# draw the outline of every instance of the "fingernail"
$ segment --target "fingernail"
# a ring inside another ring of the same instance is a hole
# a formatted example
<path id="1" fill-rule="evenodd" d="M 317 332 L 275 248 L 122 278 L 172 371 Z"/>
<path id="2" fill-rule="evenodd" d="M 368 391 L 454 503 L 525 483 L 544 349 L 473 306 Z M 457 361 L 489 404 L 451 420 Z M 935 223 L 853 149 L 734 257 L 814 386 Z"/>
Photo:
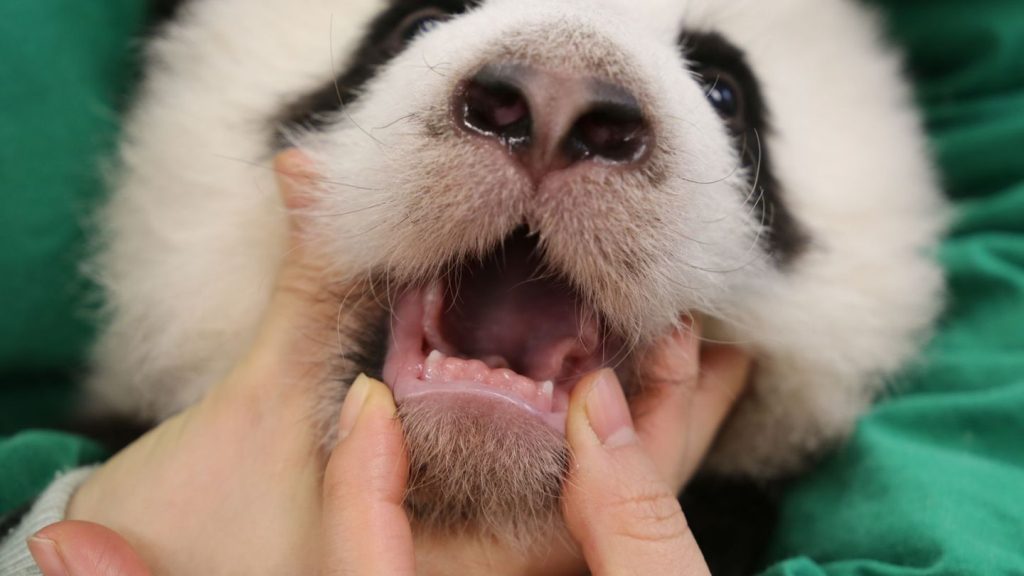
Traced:
<path id="1" fill-rule="evenodd" d="M 618 380 L 613 371 L 605 369 L 597 373 L 587 394 L 585 404 L 587 417 L 591 427 L 604 446 L 611 448 L 636 442 L 636 434 L 634 430 L 628 405 L 624 393 Z"/>
<path id="2" fill-rule="evenodd" d="M 33 536 L 28 539 L 27 544 L 30 552 L 36 563 L 44 576 L 68 576 L 68 571 L 61 556 L 57 545 L 55 541 L 41 537 Z"/>
<path id="3" fill-rule="evenodd" d="M 344 401 L 340 416 L 339 427 L 339 440 L 343 440 L 352 431 L 369 395 L 372 383 L 371 379 L 364 374 L 360 374 L 351 385 Z"/>

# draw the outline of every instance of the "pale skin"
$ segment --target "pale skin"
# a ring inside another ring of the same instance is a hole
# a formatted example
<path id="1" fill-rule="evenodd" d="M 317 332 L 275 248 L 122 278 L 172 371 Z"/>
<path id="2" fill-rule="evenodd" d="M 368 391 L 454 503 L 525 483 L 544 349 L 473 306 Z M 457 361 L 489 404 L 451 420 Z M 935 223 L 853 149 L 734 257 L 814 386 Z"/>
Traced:
<path id="1" fill-rule="evenodd" d="M 574 458 L 563 496 L 563 512 L 574 544 L 553 546 L 531 558 L 488 543 L 416 536 L 401 504 L 407 481 L 406 453 L 393 399 L 387 385 L 362 376 L 355 381 L 338 417 L 342 438 L 325 467 L 308 416 L 327 368 L 309 332 L 330 305 L 317 296 L 322 283 L 314 257 L 301 247 L 301 223 L 292 218 L 292 244 L 258 336 L 244 360 L 198 404 L 156 428 L 103 465 L 72 498 L 68 520 L 43 529 L 29 541 L 30 550 L 46 576 L 101 576 L 271 574 L 374 574 L 397 575 L 462 573 L 515 574 L 708 574 L 707 566 L 674 495 L 694 474 L 723 421 L 748 381 L 751 361 L 738 348 L 701 344 L 699 322 L 664 338 L 646 360 L 665 378 L 629 409 L 614 372 L 605 369 L 588 375 L 572 390 L 566 433 Z M 307 165 L 299 152 L 287 151 L 275 160 L 286 206 L 301 206 Z"/>

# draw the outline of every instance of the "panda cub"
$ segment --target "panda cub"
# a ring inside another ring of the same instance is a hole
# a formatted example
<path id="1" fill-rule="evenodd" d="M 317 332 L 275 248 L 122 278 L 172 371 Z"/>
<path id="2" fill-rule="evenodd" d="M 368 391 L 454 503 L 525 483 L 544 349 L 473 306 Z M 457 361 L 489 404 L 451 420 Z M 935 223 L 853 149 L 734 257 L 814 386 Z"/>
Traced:
<path id="1" fill-rule="evenodd" d="M 282 149 L 299 148 L 318 174 L 310 202 L 310 241 L 333 260 L 325 273 L 346 290 L 337 296 L 338 349 L 315 418 L 328 451 L 347 383 L 363 371 L 388 383 L 397 399 L 415 473 L 407 504 L 419 527 L 543 533 L 535 524 L 558 524 L 558 494 L 569 461 L 564 429 L 568 395 L 582 375 L 600 367 L 616 368 L 631 403 L 645 397 L 644 351 L 688 317 L 699 317 L 712 340 L 742 344 L 757 361 L 752 381 L 703 464 L 707 471 L 763 479 L 798 471 L 812 456 L 842 440 L 891 374 L 911 361 L 940 306 L 941 272 L 929 256 L 942 230 L 944 207 L 898 56 L 886 46 L 873 13 L 848 0 L 308 0 L 194 0 L 184 3 L 149 47 L 147 76 L 125 130 L 114 194 L 102 215 L 105 242 L 97 261 L 110 312 L 89 387 L 93 411 L 161 420 L 189 405 L 226 374 L 250 343 L 285 249 L 288 226 L 270 162 Z"/>

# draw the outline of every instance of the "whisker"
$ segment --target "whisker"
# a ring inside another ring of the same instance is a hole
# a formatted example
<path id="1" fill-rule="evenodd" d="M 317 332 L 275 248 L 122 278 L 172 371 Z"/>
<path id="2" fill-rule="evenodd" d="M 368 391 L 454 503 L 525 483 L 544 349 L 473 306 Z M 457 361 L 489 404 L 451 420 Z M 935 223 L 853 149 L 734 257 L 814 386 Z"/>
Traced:
<path id="1" fill-rule="evenodd" d="M 314 218 L 343 217 L 383 207 L 390 205 L 394 201 L 388 200 L 347 211 L 339 212 L 310 212 L 305 215 Z"/>
<path id="2" fill-rule="evenodd" d="M 410 119 L 416 116 L 416 113 L 409 113 L 398 118 L 393 121 L 383 125 L 379 126 L 373 128 L 373 130 L 381 130 L 389 128 L 399 123 Z"/>

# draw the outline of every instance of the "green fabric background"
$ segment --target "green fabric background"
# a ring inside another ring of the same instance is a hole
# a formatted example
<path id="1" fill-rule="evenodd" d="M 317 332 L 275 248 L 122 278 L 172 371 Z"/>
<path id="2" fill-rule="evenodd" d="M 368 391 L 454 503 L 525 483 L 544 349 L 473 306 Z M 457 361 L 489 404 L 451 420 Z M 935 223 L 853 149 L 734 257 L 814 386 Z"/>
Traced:
<path id="1" fill-rule="evenodd" d="M 0 2 L 0 514 L 29 502 L 53 477 L 55 471 L 102 458 L 102 451 L 90 441 L 60 432 L 27 430 L 33 427 L 53 427 L 63 422 L 73 401 L 72 385 L 80 374 L 84 351 L 94 331 L 86 309 L 88 286 L 79 273 L 78 263 L 85 252 L 85 226 L 88 214 L 103 190 L 98 159 L 109 152 L 116 138 L 119 109 L 133 72 L 130 38 L 142 25 L 146 6 L 139 0 L 4 0 Z"/>
<path id="2" fill-rule="evenodd" d="M 929 348 L 923 366 L 897 380 L 895 393 L 863 420 L 850 444 L 787 491 L 768 575 L 871 574 L 883 575 L 1024 574 L 1024 26 L 1024 0 L 874 0 L 889 12 L 894 36 L 905 45 L 949 193 L 959 209 L 955 226 L 940 255 L 949 272 L 951 301 L 939 335 Z M 84 348 L 94 331 L 84 311 L 88 290 L 75 265 L 85 250 L 84 215 L 103 191 L 97 159 L 108 153 L 116 136 L 117 112 L 134 75 L 132 37 L 144 24 L 143 0 L 3 0 L 0 9 L 0 275 L 0 512 L 23 505 L 48 483 L 55 471 L 103 457 L 93 442 L 65 434 L 27 429 L 56 426 L 65 419 L 73 398 L 70 385 L 80 374 Z"/>
<path id="3" fill-rule="evenodd" d="M 781 562 L 768 572 L 771 576 L 872 574 L 883 575 L 1024 574 L 1024 1 L 894 0 L 886 2 L 895 36 L 905 44 L 947 188 L 958 209 L 956 223 L 940 254 L 949 276 L 950 304 L 940 332 L 928 349 L 925 365 L 894 384 L 899 393 L 881 404 L 862 420 L 850 444 L 788 492 L 772 556 Z"/>

